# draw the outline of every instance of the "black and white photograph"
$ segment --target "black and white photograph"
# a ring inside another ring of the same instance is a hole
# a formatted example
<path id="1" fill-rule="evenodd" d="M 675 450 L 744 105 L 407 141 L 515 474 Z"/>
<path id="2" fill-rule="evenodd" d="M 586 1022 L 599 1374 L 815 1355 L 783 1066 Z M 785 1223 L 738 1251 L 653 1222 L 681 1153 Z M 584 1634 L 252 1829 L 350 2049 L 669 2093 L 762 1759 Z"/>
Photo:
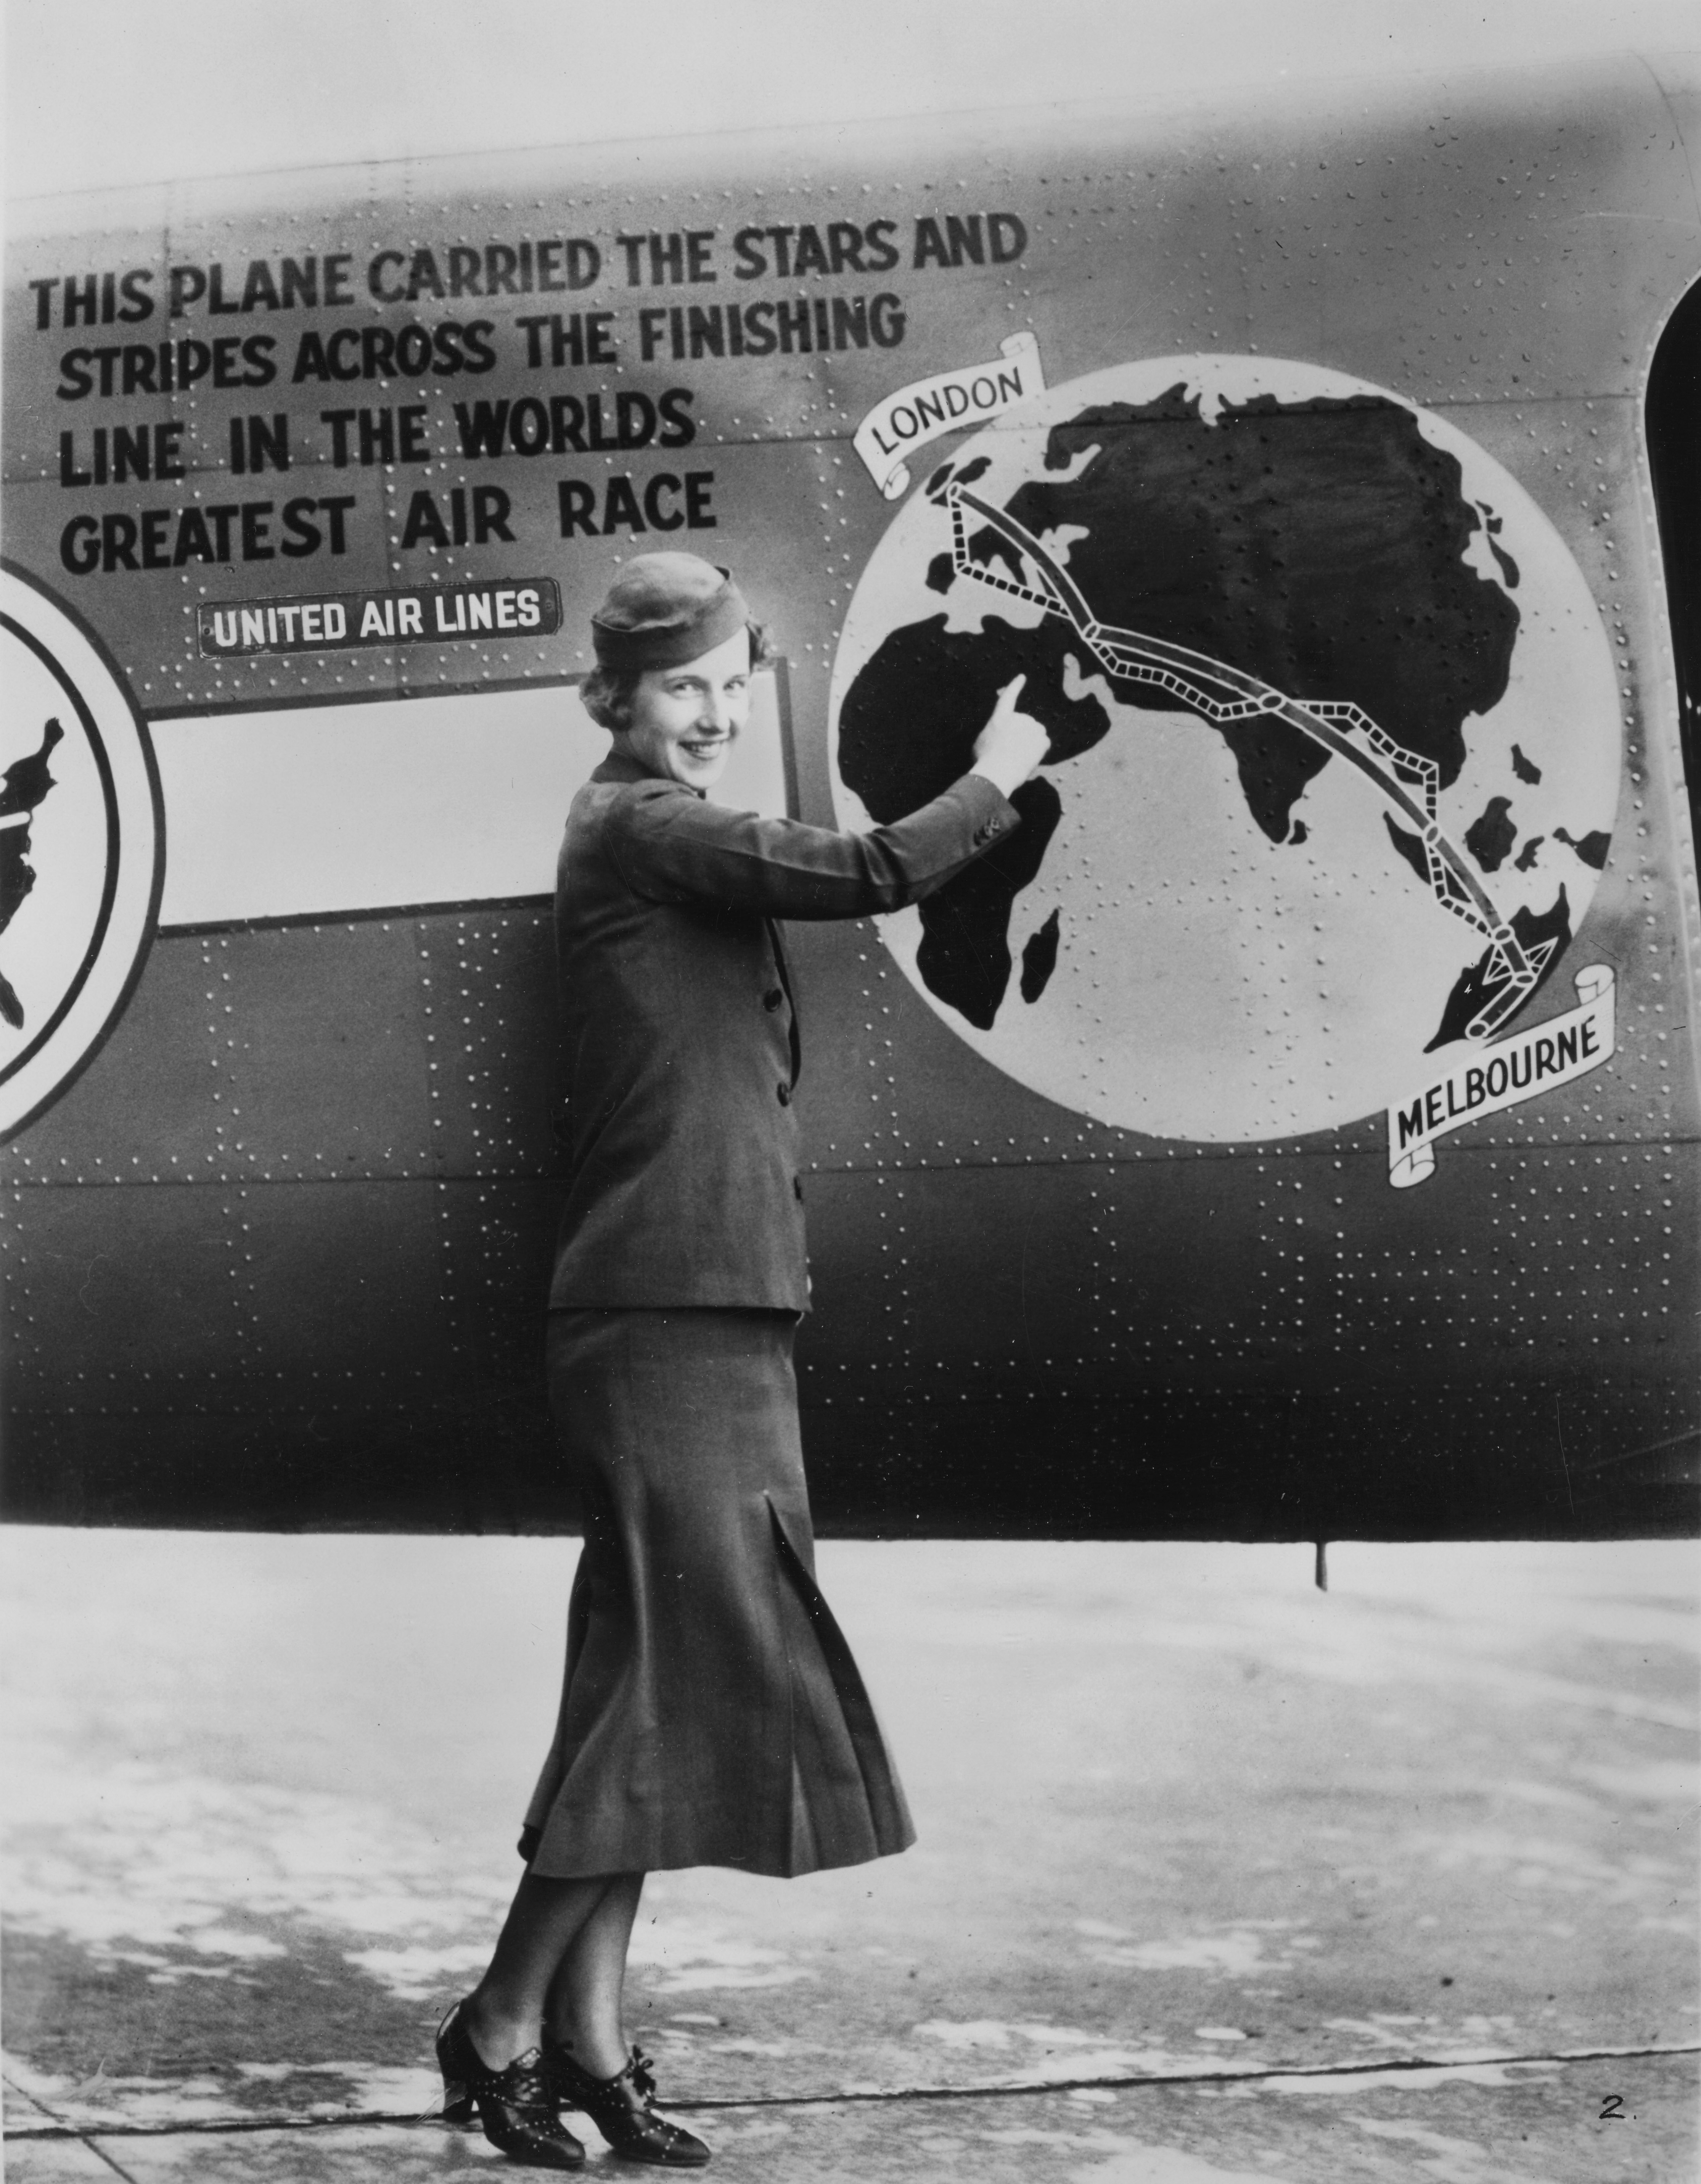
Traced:
<path id="1" fill-rule="evenodd" d="M 1701 26 L 1690 0 L 4 0 L 3 509 L 0 509 L 0 1952 L 5 2162 L 13 2184 L 447 2184 L 524 2171 L 683 2170 L 751 2184 L 1683 2184 L 1701 2180 Z"/>

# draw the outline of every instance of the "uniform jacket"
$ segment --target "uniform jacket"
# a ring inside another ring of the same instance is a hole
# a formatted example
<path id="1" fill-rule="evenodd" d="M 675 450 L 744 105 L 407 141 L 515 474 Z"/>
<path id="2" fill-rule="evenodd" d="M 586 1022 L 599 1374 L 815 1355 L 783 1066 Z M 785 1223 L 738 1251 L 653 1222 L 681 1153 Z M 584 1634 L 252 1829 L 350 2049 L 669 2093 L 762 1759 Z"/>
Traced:
<path id="1" fill-rule="evenodd" d="M 615 753 L 598 767 L 572 802 L 558 867 L 556 934 L 567 1066 L 564 1132 L 571 1173 L 549 1300 L 552 1306 L 808 1307 L 799 1135 L 792 1098 L 802 1062 L 798 1020 L 776 918 L 848 918 L 897 909 L 931 892 L 1020 822 L 992 783 L 971 774 L 905 820 L 860 836 L 731 811 Z"/>

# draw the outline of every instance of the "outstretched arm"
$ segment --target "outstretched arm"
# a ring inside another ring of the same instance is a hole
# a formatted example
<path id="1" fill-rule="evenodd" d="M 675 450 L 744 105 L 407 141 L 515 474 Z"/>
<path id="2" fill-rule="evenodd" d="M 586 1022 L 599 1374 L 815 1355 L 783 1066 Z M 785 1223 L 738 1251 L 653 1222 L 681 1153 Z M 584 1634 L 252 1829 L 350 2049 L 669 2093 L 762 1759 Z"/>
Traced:
<path id="1" fill-rule="evenodd" d="M 975 768 L 941 796 L 902 820 L 860 835 L 725 811 L 659 782 L 623 800 L 610 843 L 624 875 L 636 892 L 661 901 L 707 900 L 752 908 L 774 916 L 799 919 L 851 917 L 898 909 L 934 891 L 1020 822 L 1008 798 L 1043 756 L 1047 738 L 1040 724 L 1015 710 L 1020 678 L 1002 692 L 993 715 L 975 744 Z"/>

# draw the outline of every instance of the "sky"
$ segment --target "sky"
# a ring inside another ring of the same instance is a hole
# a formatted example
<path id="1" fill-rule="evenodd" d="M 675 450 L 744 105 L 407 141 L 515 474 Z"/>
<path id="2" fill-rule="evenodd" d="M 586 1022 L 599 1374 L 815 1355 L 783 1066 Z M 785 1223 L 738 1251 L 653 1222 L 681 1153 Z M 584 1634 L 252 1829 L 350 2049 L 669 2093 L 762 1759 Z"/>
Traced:
<path id="1" fill-rule="evenodd" d="M 6 0 L 5 186 L 8 197 L 418 154 L 798 124 L 837 129 L 875 117 L 1120 97 L 1155 103 L 1272 79 L 1452 75 L 1533 58 L 1701 46 L 1696 0 Z"/>

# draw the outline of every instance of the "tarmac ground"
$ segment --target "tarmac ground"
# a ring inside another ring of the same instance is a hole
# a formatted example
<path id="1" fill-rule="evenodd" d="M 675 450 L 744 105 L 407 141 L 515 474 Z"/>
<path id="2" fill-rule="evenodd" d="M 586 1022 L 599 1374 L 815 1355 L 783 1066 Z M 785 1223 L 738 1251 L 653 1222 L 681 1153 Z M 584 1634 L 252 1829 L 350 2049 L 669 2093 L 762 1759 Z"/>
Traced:
<path id="1" fill-rule="evenodd" d="M 672 2108 L 711 2140 L 725 2181 L 960 2178 L 982 2184 L 1329 2184 L 1411 2178 L 1457 2184 L 1694 2184 L 1697 2160 L 1697 1552 L 1690 1543 L 1337 1545 L 1321 1594 L 1306 1548 L 1181 1543 L 827 1541 L 820 1577 L 881 1707 L 921 1832 L 905 1857 L 787 1884 L 705 1869 L 652 1879 L 636 1937 L 628 2014 Z M 480 2137 L 435 2122 L 431 2031 L 477 1975 L 519 1869 L 512 1843 L 553 1715 L 573 1540 L 96 1532 L 16 1528 L 0 1535 L 6 1610 L 7 2160 L 14 2184 L 448 2179 L 499 2159 Z"/>

